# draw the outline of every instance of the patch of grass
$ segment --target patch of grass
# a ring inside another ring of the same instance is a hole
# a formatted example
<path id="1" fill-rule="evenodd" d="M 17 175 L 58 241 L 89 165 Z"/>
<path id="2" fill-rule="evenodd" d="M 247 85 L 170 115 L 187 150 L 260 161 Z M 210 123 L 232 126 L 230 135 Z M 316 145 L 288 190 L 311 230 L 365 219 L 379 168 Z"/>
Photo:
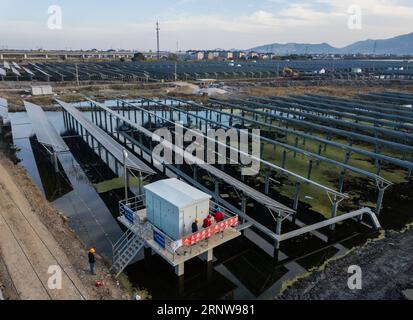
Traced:
<path id="1" fill-rule="evenodd" d="M 291 171 L 304 177 L 308 176 L 309 165 L 310 157 L 291 151 L 279 146 L 275 147 L 268 143 L 264 143 L 263 159 L 280 166 L 282 165 L 283 153 L 285 149 L 287 153 L 285 165 L 285 169 Z M 300 201 L 311 205 L 312 209 L 322 214 L 327 217 L 330 217 L 331 211 L 331 204 L 326 192 L 319 188 L 305 184 L 301 186 Z M 342 169 L 336 165 L 314 160 L 311 175 L 311 180 L 315 181 L 332 189 L 337 190 L 339 176 Z M 365 176 L 351 171 L 347 171 L 344 181 L 344 192 L 350 193 L 350 199 L 346 201 L 348 206 L 351 206 L 352 200 L 357 201 L 358 204 L 370 207 L 374 207 L 376 204 L 362 196 L 366 189 L 362 189 L 358 190 L 353 188 L 353 183 L 349 186 L 348 182 L 355 180 L 366 179 L 370 179 L 366 188 L 375 188 L 375 181 Z M 373 160 L 368 157 L 357 154 L 352 154 L 348 163 L 351 166 L 377 175 L 377 169 Z M 380 175 L 394 183 L 402 183 L 406 181 L 406 171 L 400 168 L 388 168 L 383 165 Z M 321 156 L 343 163 L 345 158 L 345 151 L 340 148 L 328 145 L 325 150 L 322 144 L 321 151 Z M 297 146 L 301 149 L 318 154 L 320 143 L 310 139 L 306 139 L 305 144 L 303 138 L 299 138 Z M 294 185 L 292 182 L 283 185 L 282 187 L 277 189 L 282 195 L 292 198 L 294 191 Z M 295 146 L 296 140 L 296 135 L 289 134 L 284 138 L 279 141 L 290 146 Z M 353 144 L 354 147 L 365 150 L 372 151 L 371 147 L 361 144 Z M 335 139 L 334 141 L 346 144 L 346 140 Z M 393 152 L 392 157 L 401 157 Z"/>
<path id="2" fill-rule="evenodd" d="M 141 300 L 150 300 L 153 298 L 152 297 L 146 289 L 142 288 L 135 288 L 124 273 L 123 273 L 119 275 L 118 280 L 121 285 L 129 292 L 132 298 L 133 298 L 137 295 L 141 296 Z"/>
<path id="3" fill-rule="evenodd" d="M 125 185 L 123 177 L 118 177 L 111 180 L 107 180 L 93 185 L 97 192 L 100 193 L 105 193 L 110 191 L 119 189 L 124 188 Z M 139 181 L 138 179 L 134 177 L 130 177 L 129 182 L 129 186 L 132 187 L 139 187 Z M 145 183 L 144 181 L 143 186 Z"/>

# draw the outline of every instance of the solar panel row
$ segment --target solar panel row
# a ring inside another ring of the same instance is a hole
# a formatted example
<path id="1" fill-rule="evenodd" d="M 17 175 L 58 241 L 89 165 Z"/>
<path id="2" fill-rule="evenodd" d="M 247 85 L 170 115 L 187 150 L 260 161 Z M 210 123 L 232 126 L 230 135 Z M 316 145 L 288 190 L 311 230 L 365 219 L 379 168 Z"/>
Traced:
<path id="1" fill-rule="evenodd" d="M 122 80 L 139 79 L 156 81 L 187 80 L 211 78 L 216 79 L 239 78 L 265 78 L 272 77 L 282 74 L 283 69 L 287 67 L 305 76 L 327 77 L 332 74 L 340 77 L 372 74 L 384 77 L 389 76 L 413 77 L 413 63 L 409 61 L 339 60 L 307 60 L 305 61 L 290 61 L 226 62 L 222 61 L 202 62 L 175 62 L 171 61 L 151 62 L 103 62 L 74 64 L 52 63 L 32 63 L 24 67 L 22 77 L 32 77 L 31 72 L 27 72 L 27 66 L 33 72 L 36 80 L 53 81 L 59 81 Z M 4 69 L 12 70 L 9 63 L 4 62 Z M 20 66 L 13 63 L 14 70 L 19 70 Z"/>

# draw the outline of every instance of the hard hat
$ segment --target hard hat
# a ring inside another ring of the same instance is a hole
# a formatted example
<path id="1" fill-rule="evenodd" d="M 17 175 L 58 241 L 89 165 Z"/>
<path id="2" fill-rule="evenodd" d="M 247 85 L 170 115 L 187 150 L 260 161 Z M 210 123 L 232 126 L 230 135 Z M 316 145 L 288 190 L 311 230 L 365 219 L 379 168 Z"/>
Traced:
<path id="1" fill-rule="evenodd" d="M 196 221 L 197 223 L 201 221 L 200 220 L 198 217 L 195 219 L 195 223 Z"/>
<path id="2" fill-rule="evenodd" d="M 93 254 L 96 252 L 94 248 L 92 248 L 88 251 Z"/>

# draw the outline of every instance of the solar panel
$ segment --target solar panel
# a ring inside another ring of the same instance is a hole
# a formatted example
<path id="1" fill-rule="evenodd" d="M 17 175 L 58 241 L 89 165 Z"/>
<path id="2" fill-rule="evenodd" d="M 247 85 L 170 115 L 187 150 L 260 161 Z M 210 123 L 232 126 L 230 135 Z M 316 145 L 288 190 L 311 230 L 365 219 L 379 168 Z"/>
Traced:
<path id="1" fill-rule="evenodd" d="M 12 62 L 13 65 L 16 69 L 21 70 L 21 68 L 16 62 Z"/>
<path id="2" fill-rule="evenodd" d="M 43 144 L 51 147 L 57 152 L 65 151 L 69 150 L 69 148 L 48 119 L 47 118 L 45 113 L 41 107 L 26 101 L 24 101 L 24 105 L 26 109 L 28 115 L 31 121 L 38 141 Z"/>
<path id="3" fill-rule="evenodd" d="M 266 206 L 273 209 L 277 210 L 281 210 L 285 213 L 294 213 L 295 211 L 265 195 L 251 187 L 248 186 L 242 182 L 230 176 L 224 172 L 216 168 L 209 164 L 199 164 L 199 168 L 200 167 L 215 176 L 225 181 L 252 198 L 256 200 Z M 135 128 L 149 137 L 153 138 L 153 137 L 157 135 L 148 130 L 127 119 L 114 111 L 108 108 L 103 105 L 92 100 L 89 100 L 113 116 Z M 180 148 L 171 144 L 170 144 L 165 146 L 168 148 L 173 148 L 176 150 Z M 189 159 L 194 159 L 193 156 L 187 153 L 183 150 L 180 151 L 184 154 L 186 153 Z"/>
<path id="4" fill-rule="evenodd" d="M 27 73 L 33 76 L 35 75 L 30 69 L 23 67 L 23 68 L 26 72 Z"/>
<path id="5" fill-rule="evenodd" d="M 13 67 L 11 69 L 13 73 L 17 75 L 17 76 L 21 76 L 20 72 L 16 69 Z"/>
<path id="6" fill-rule="evenodd" d="M 117 142 L 104 131 L 82 115 L 82 113 L 78 110 L 71 104 L 56 100 L 71 116 L 75 118 L 86 131 L 90 134 L 107 150 L 116 158 L 119 163 L 123 163 L 123 151 L 124 147 Z M 126 160 L 128 168 L 129 167 L 148 174 L 155 174 L 155 171 L 153 170 L 142 161 L 138 159 L 135 155 L 129 153 L 129 156 Z"/>
<path id="7" fill-rule="evenodd" d="M 4 119 L 8 117 L 8 104 L 6 99 L 0 98 L 0 117 L 4 118 Z"/>

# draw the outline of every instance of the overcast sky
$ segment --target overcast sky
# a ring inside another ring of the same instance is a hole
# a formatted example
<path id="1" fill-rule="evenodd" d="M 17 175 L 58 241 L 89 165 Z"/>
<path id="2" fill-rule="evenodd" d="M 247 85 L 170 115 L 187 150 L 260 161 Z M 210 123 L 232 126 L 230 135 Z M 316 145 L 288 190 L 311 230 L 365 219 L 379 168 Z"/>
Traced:
<path id="1" fill-rule="evenodd" d="M 176 50 L 178 41 L 180 49 L 213 49 L 218 48 L 229 49 L 233 48 L 246 49 L 259 45 L 273 43 L 299 42 L 312 43 L 327 42 L 335 46 L 344 46 L 352 42 L 369 38 L 380 39 L 413 32 L 413 0 L 243 0 L 111 0 L 0 0 L 0 48 L 6 48 L 85 49 L 95 48 L 102 49 L 130 49 L 147 50 L 156 48 L 155 23 L 158 19 L 161 24 L 161 50 Z M 49 30 L 48 23 L 50 16 L 47 9 L 52 5 L 59 5 L 62 10 L 62 30 Z M 362 29 L 348 29 L 349 8 L 353 4 L 362 8 Z"/>

